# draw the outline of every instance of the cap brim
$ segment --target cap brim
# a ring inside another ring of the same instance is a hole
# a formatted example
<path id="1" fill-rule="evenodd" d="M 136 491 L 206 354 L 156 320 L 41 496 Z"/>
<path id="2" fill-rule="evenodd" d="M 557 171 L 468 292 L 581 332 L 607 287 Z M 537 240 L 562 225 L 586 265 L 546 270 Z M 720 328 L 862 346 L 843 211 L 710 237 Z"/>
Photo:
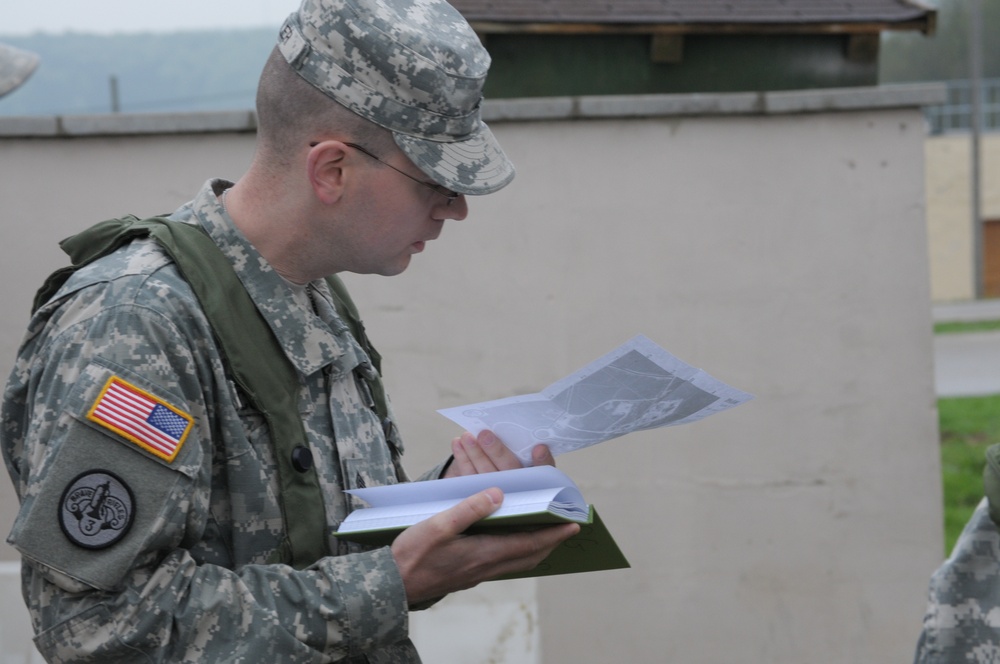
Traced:
<path id="1" fill-rule="evenodd" d="M 515 173 L 514 167 L 501 148 L 490 130 L 485 123 L 480 122 L 479 130 L 464 140 L 452 142 L 433 141 L 393 132 L 395 142 L 411 161 L 435 182 L 461 194 L 472 195 L 483 195 L 499 191 L 513 180 Z"/>

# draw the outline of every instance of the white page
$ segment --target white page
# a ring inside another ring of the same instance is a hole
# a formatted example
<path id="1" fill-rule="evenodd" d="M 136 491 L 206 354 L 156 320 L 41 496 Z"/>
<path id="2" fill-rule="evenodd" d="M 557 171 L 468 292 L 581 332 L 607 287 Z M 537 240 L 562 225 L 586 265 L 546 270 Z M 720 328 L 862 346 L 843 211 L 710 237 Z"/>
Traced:
<path id="1" fill-rule="evenodd" d="M 390 505 L 450 500 L 458 501 L 485 489 L 496 487 L 507 493 L 511 493 L 553 488 L 570 489 L 577 494 L 579 503 L 584 502 L 577 486 L 566 474 L 551 466 L 540 466 L 428 481 L 413 482 L 348 490 L 346 492 L 360 498 L 372 507 L 381 507 Z"/>
<path id="2" fill-rule="evenodd" d="M 525 463 L 530 462 L 531 447 L 539 443 L 546 443 L 555 456 L 612 439 L 636 431 L 693 422 L 744 403 L 753 397 L 681 361 L 644 336 L 638 335 L 613 351 L 549 386 L 539 393 L 444 409 L 437 411 L 474 434 L 490 428 Z"/>
<path id="3" fill-rule="evenodd" d="M 400 527 L 407 527 L 432 516 L 457 504 L 460 499 L 453 499 L 412 504 L 395 504 L 352 511 L 338 528 L 338 532 L 350 532 Z"/>
<path id="4" fill-rule="evenodd" d="M 460 499 L 454 499 L 417 503 L 396 504 L 353 511 L 338 528 L 338 532 L 348 532 L 410 526 L 458 504 Z M 505 493 L 503 503 L 488 519 L 520 514 L 540 512 L 548 510 L 552 501 L 556 500 L 555 513 L 585 521 L 588 515 L 587 506 L 563 503 L 556 499 L 565 497 L 566 488 L 553 487 L 544 489 Z"/>

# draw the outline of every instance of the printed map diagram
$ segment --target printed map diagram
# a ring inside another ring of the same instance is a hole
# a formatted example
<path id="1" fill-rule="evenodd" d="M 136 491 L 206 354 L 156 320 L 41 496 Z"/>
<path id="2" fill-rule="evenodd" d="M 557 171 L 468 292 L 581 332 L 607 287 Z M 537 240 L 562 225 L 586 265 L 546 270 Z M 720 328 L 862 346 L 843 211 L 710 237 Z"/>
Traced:
<path id="1" fill-rule="evenodd" d="M 446 409 L 437 411 L 476 435 L 484 429 L 491 429 L 525 462 L 530 461 L 530 450 L 535 444 L 546 443 L 555 456 L 637 431 L 692 422 L 747 402 L 752 397 L 679 360 L 647 338 L 640 334 L 608 354 L 538 393 Z"/>

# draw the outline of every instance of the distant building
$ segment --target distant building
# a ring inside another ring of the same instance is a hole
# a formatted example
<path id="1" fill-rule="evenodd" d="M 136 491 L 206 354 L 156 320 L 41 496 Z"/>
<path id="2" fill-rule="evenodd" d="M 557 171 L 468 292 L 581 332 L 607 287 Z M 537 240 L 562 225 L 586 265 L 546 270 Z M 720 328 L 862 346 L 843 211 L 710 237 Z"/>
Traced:
<path id="1" fill-rule="evenodd" d="M 473 24 L 494 59 L 485 93 L 488 98 L 749 91 L 869 86 L 877 84 L 880 35 L 884 30 L 934 32 L 936 10 L 913 0 L 867 0 L 861 3 L 829 0 L 758 0 L 750 3 L 727 0 L 623 0 L 612 2 L 603 0 L 453 0 L 453 4 Z"/>
<path id="2" fill-rule="evenodd" d="M 933 7 L 914 0 L 866 0 L 862 3 L 831 0 L 758 0 L 752 3 L 727 0 L 518 0 L 451 0 L 480 34 L 494 61 L 485 91 L 487 98 L 503 98 L 768 91 L 829 88 L 852 88 L 878 85 L 878 64 L 881 33 L 888 31 L 914 31 L 933 35 L 937 14 Z M 951 84 L 948 104 L 927 109 L 932 136 L 928 143 L 928 221 L 933 299 L 940 301 L 971 299 L 975 297 L 967 137 L 939 134 L 969 128 L 969 84 Z M 1000 169 L 992 140 L 986 142 L 983 203 L 985 296 L 1000 297 L 1000 194 L 989 182 L 1000 182 L 1000 177 L 987 175 Z M 992 86 L 987 100 L 985 128 L 1000 127 L 1000 85 Z"/>
<path id="3" fill-rule="evenodd" d="M 931 135 L 926 141 L 927 211 L 932 289 L 932 299 L 938 302 L 957 301 L 975 299 L 974 237 L 972 220 L 971 153 L 971 138 L 969 132 L 958 130 Z M 982 248 L 983 252 L 982 278 L 983 296 L 987 298 L 1000 298 L 1000 131 L 985 131 L 981 140 L 981 212 L 983 220 Z"/>

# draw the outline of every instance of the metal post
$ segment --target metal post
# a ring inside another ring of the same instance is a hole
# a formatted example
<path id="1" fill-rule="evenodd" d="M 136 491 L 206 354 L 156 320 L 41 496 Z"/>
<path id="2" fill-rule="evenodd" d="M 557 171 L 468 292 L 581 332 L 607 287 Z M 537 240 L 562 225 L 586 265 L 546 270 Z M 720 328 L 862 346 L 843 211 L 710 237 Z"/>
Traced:
<path id="1" fill-rule="evenodd" d="M 971 108 L 970 122 L 971 136 L 971 194 L 974 288 L 975 299 L 982 299 L 984 295 L 984 269 L 983 226 L 981 206 L 981 135 L 982 113 L 982 11 L 981 0 L 968 0 L 970 28 L 969 40 Z"/>
<path id="2" fill-rule="evenodd" d="M 118 85 L 118 81 L 117 76 L 113 75 L 110 78 L 111 110 L 112 113 L 120 113 L 120 105 Z"/>

